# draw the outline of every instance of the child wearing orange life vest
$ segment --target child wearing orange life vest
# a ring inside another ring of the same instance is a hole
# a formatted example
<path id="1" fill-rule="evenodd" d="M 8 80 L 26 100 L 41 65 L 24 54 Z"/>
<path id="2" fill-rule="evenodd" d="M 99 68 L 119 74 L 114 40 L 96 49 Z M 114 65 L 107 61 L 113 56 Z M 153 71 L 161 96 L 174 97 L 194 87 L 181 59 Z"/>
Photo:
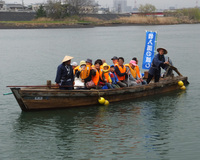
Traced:
<path id="1" fill-rule="evenodd" d="M 100 81 L 105 83 L 105 84 L 108 88 L 109 89 L 115 88 L 112 86 L 112 82 L 109 72 L 110 74 L 110 66 L 106 63 L 103 64 L 103 69 L 100 70 Z"/>

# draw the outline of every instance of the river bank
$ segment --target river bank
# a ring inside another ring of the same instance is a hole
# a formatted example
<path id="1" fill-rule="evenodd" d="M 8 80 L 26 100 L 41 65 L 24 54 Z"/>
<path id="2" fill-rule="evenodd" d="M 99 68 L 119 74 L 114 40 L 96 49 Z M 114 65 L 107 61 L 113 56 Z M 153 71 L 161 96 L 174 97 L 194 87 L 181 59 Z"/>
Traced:
<path id="1" fill-rule="evenodd" d="M 104 20 L 92 17 L 73 18 L 69 18 L 61 20 L 55 20 L 48 18 L 42 18 L 30 21 L 0 21 L 0 29 L 35 29 L 54 28 L 90 28 L 102 26 L 117 26 L 138 25 L 165 25 L 186 24 L 195 24 L 200 22 L 198 21 L 192 20 L 186 17 L 178 17 L 180 18 L 174 17 L 154 17 L 150 16 L 150 17 L 131 16 L 129 17 L 120 17 L 116 19 L 110 20 Z"/>

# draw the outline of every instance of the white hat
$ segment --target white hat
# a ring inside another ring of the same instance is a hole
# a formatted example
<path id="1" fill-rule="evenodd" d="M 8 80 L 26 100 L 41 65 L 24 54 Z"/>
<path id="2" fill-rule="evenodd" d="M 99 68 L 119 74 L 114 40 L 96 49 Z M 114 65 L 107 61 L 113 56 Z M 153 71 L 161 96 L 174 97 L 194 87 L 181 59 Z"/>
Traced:
<path id="1" fill-rule="evenodd" d="M 72 64 L 70 65 L 74 66 L 78 66 L 77 62 L 72 62 Z"/>
<path id="2" fill-rule="evenodd" d="M 74 58 L 74 57 L 69 56 L 65 56 L 62 62 L 65 62 L 70 60 Z"/>

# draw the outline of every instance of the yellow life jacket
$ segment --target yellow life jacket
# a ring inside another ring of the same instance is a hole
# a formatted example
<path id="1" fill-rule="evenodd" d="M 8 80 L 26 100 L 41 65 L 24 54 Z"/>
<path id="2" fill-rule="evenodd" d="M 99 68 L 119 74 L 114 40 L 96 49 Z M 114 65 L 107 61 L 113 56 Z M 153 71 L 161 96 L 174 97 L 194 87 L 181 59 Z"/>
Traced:
<path id="1" fill-rule="evenodd" d="M 129 64 L 127 64 L 124 66 L 129 67 L 131 75 L 136 79 L 137 78 L 137 74 L 136 67 L 133 69 L 131 68 Z"/>
<path id="2" fill-rule="evenodd" d="M 90 65 L 86 65 L 85 69 L 81 71 L 80 76 L 81 79 L 83 80 L 89 77 L 90 73 L 91 67 Z"/>

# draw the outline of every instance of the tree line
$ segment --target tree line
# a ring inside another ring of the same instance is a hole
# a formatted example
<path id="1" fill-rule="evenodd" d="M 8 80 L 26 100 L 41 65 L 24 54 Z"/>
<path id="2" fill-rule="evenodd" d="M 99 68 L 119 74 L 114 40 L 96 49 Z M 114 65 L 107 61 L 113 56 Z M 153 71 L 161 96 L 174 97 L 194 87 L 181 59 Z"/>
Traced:
<path id="1" fill-rule="evenodd" d="M 60 19 L 74 15 L 79 15 L 85 13 L 87 13 L 87 10 L 89 7 L 92 8 L 94 7 L 94 4 L 92 0 L 65 0 L 63 4 L 62 4 L 60 0 L 48 0 L 48 2 L 44 5 L 40 5 L 40 6 L 36 13 L 36 18 L 45 17 L 53 18 L 54 19 Z"/>
<path id="2" fill-rule="evenodd" d="M 79 15 L 90 12 L 93 7 L 94 10 L 95 5 L 93 0 L 64 0 L 64 1 L 63 5 L 60 0 L 48 0 L 48 2 L 43 6 L 42 4 L 39 8 L 36 13 L 36 18 L 45 17 L 51 18 L 54 19 L 61 19 L 75 15 Z M 164 12 L 164 15 L 166 15 L 180 18 L 181 17 L 187 17 L 192 20 L 200 20 L 200 9 L 196 7 L 194 8 L 182 9 L 176 10 L 172 12 Z M 156 7 L 154 5 L 148 4 L 144 4 L 146 5 L 140 5 L 140 7 L 138 9 L 139 13 L 144 16 L 147 13 L 151 13 L 156 11 Z"/>

